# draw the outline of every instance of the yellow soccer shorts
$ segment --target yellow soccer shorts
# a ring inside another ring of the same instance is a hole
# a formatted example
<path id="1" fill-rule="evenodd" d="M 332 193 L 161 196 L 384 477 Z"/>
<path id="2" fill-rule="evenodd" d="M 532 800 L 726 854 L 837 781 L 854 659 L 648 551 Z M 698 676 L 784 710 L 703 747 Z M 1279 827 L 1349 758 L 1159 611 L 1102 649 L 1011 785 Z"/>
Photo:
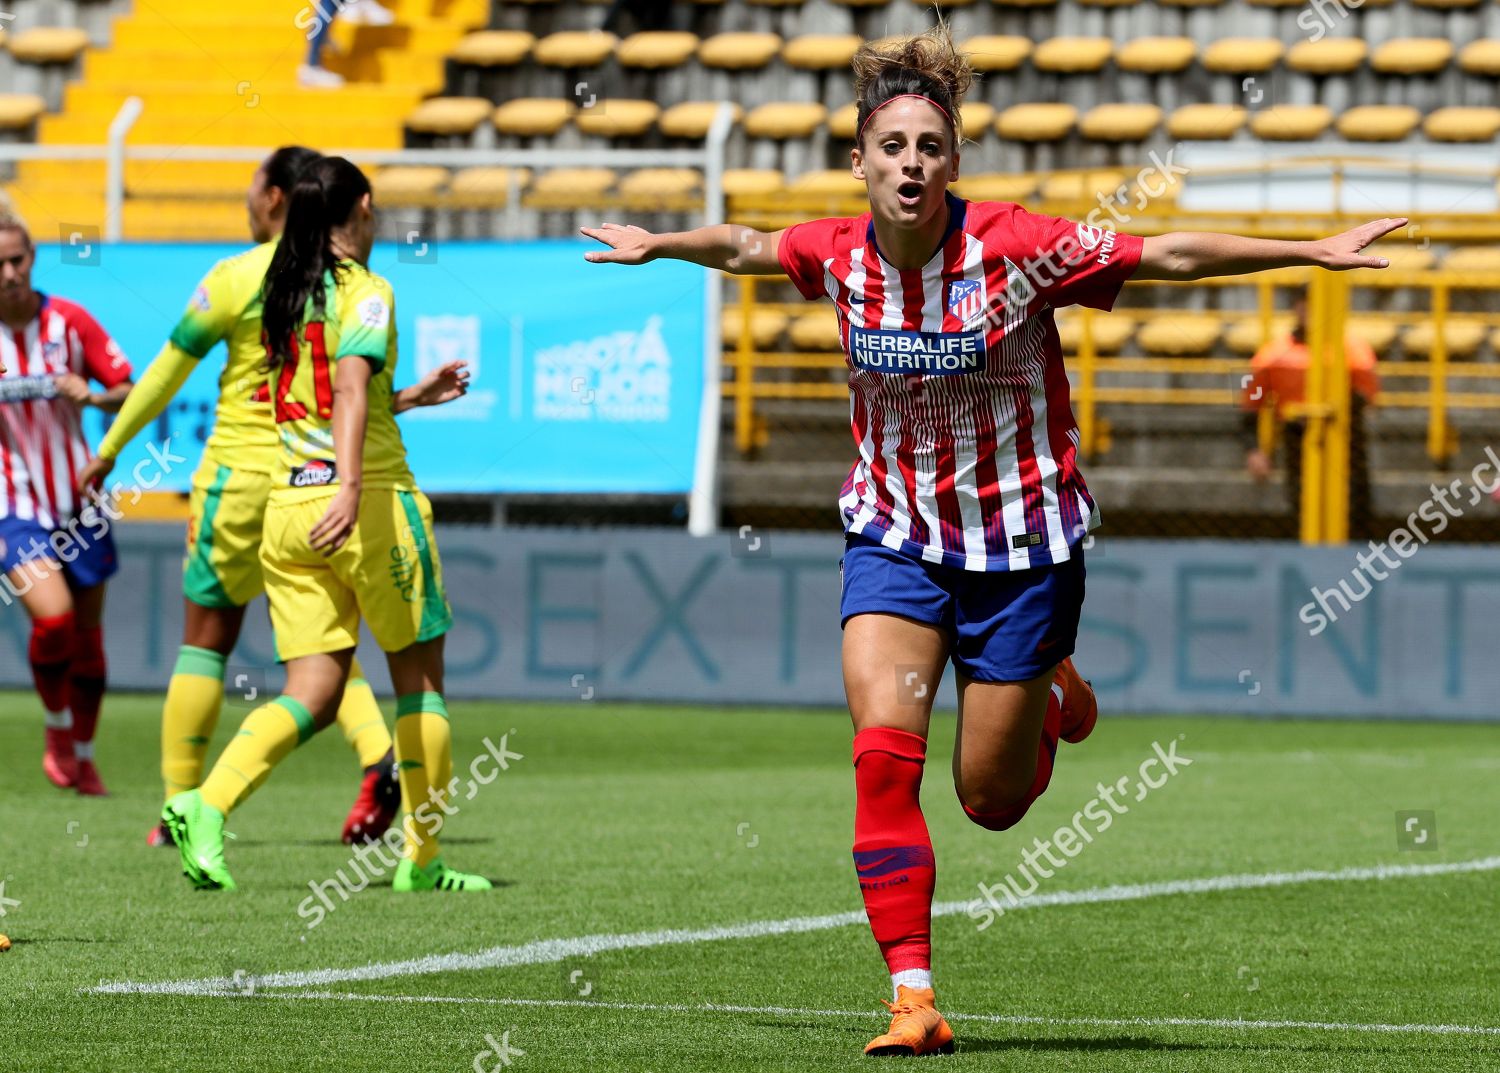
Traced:
<path id="1" fill-rule="evenodd" d="M 362 618 L 382 649 L 390 653 L 444 635 L 452 625 L 452 615 L 442 585 L 441 566 L 434 537 L 431 504 L 421 492 L 390 489 L 367 489 L 362 496 L 357 526 L 346 543 L 329 557 L 311 547 L 308 535 L 325 512 L 333 493 L 311 499 L 271 503 L 266 515 L 261 556 L 279 661 L 353 648 L 357 643 Z"/>
<path id="2" fill-rule="evenodd" d="M 230 468 L 206 452 L 193 478 L 184 572 L 184 593 L 189 601 L 207 608 L 243 607 L 265 590 L 259 554 L 264 520 L 270 489 L 270 477 L 267 473 Z"/>

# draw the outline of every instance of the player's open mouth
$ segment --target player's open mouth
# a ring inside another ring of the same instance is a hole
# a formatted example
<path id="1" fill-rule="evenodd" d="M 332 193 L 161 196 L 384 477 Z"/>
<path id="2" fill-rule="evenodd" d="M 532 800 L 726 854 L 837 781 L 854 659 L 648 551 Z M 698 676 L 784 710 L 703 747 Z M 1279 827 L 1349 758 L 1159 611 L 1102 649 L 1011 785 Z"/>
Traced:
<path id="1" fill-rule="evenodd" d="M 898 199 L 903 208 L 915 208 L 920 202 L 924 188 L 922 183 L 917 181 L 909 181 L 901 183 L 897 189 Z"/>

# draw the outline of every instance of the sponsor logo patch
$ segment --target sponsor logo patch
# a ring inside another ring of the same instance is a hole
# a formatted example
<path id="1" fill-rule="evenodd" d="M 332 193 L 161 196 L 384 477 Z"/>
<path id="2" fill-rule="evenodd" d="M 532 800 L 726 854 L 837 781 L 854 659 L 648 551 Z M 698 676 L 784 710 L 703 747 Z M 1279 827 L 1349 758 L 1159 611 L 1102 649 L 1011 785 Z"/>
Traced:
<path id="1" fill-rule="evenodd" d="M 293 487 L 315 487 L 328 485 L 336 480 L 336 467 L 334 463 L 323 460 L 314 460 L 292 470 L 289 483 Z"/>
<path id="2" fill-rule="evenodd" d="M 1039 532 L 1028 532 L 1012 538 L 1012 548 L 1017 549 L 1028 547 L 1040 546 L 1043 542 L 1043 534 Z"/>
<path id="3" fill-rule="evenodd" d="M 958 375 L 984 370 L 986 350 L 984 332 L 923 332 L 889 329 L 867 329 L 850 324 L 848 346 L 850 360 L 856 367 L 875 372 L 905 375 Z"/>

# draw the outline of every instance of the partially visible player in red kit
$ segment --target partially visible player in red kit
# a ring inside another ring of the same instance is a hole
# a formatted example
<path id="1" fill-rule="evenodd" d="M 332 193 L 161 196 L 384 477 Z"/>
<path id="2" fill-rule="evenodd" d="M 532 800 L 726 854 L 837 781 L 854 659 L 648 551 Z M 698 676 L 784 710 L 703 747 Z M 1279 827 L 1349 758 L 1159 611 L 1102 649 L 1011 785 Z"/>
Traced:
<path id="1" fill-rule="evenodd" d="M 75 493 L 77 476 L 91 456 L 80 425 L 83 406 L 117 411 L 131 385 L 131 368 L 114 341 L 89 313 L 75 303 L 36 291 L 30 282 L 36 251 L 23 222 L 0 213 L 0 452 L 0 573 L 4 573 L 3 603 L 20 602 L 32 620 L 29 655 L 34 681 L 46 712 L 44 773 L 55 785 L 95 797 L 107 793 L 93 762 L 93 741 L 105 687 L 106 665 L 101 627 L 106 581 L 119 568 L 107 515 Z M 91 389 L 90 380 L 102 385 L 101 393 Z"/>
<path id="2" fill-rule="evenodd" d="M 925 35 L 862 48 L 853 61 L 859 125 L 852 174 L 867 184 L 871 210 L 859 217 L 808 222 L 771 234 L 729 224 L 662 236 L 610 223 L 583 231 L 611 248 L 585 254 L 590 261 L 636 264 L 667 256 L 734 273 L 787 274 L 805 297 L 833 300 L 849 370 L 852 428 L 859 454 L 840 497 L 847 538 L 842 566 L 843 674 L 852 719 L 856 793 L 854 861 L 869 922 L 892 977 L 891 1029 L 867 1044 L 866 1054 L 908 1056 L 952 1051 L 954 1035 L 934 1005 L 930 930 L 935 858 L 919 799 L 932 699 L 947 662 L 955 667 L 959 718 L 953 773 L 963 811 L 978 826 L 1001 832 L 1017 824 L 1050 783 L 1058 741 L 1082 742 L 1097 718 L 1094 693 L 1071 666 L 1084 592 L 1083 538 L 1100 517 L 1076 464 L 1077 430 L 1052 309 L 1076 303 L 1108 310 L 1126 279 L 1186 280 L 1292 266 L 1385 267 L 1387 261 L 1358 252 L 1405 220 L 1381 220 L 1319 242 L 1283 242 L 1186 231 L 1144 239 L 1031 212 L 1013 204 L 964 201 L 946 190 L 959 173 L 959 106 L 973 73 L 942 25 Z"/>

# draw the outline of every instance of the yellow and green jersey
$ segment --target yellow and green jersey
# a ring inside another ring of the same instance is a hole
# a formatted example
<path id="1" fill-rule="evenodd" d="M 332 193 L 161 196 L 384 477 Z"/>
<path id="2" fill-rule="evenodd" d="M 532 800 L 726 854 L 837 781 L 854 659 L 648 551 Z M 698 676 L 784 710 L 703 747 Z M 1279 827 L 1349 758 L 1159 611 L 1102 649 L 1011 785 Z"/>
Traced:
<path id="1" fill-rule="evenodd" d="M 219 378 L 219 392 L 214 430 L 204 449 L 225 465 L 258 472 L 271 472 L 275 462 L 276 438 L 269 399 L 268 376 L 261 324 L 261 286 L 277 244 L 273 241 L 217 263 L 200 283 L 170 338 L 173 345 L 201 360 L 221 339 L 226 345 L 227 357 Z"/>
<path id="2" fill-rule="evenodd" d="M 301 499 L 315 495 L 338 482 L 333 436 L 333 386 L 337 362 L 350 358 L 369 361 L 375 371 L 368 388 L 368 410 L 363 456 L 364 488 L 415 489 L 393 409 L 393 377 L 398 354 L 392 288 L 386 280 L 353 261 L 343 261 L 336 283 L 331 271 L 323 279 L 325 305 L 321 320 L 317 318 L 310 298 L 293 359 L 276 366 L 271 391 L 280 444 L 272 485 L 272 499 Z"/>

